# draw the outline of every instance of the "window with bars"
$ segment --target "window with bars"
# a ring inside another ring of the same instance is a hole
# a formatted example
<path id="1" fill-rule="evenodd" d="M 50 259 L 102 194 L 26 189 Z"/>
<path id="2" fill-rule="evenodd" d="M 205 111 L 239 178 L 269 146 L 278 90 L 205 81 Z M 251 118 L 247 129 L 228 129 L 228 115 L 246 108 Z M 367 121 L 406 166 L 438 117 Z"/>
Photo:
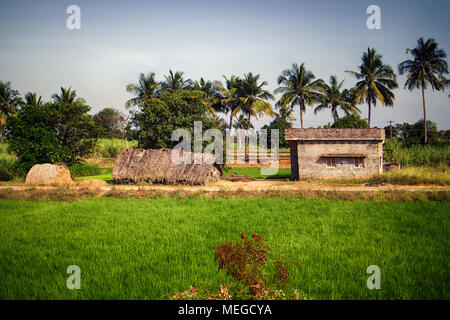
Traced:
<path id="1" fill-rule="evenodd" d="M 355 157 L 354 160 L 354 164 L 356 168 L 364 168 L 364 158 L 360 157 Z"/>
<path id="2" fill-rule="evenodd" d="M 332 157 L 327 157 L 326 160 L 326 166 L 332 168 L 332 167 L 336 167 L 336 158 Z"/>

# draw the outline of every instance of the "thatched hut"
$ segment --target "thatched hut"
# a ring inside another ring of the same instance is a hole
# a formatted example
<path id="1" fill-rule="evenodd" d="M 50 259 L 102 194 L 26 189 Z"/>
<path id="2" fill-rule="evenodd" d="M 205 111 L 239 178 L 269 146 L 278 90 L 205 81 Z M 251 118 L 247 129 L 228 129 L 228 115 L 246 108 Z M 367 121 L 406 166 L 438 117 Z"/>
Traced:
<path id="1" fill-rule="evenodd" d="M 172 149 L 144 149 L 134 148 L 123 150 L 119 155 L 116 161 L 112 174 L 115 183 L 134 183 L 148 181 L 155 183 L 170 184 L 174 184 L 179 183 L 193 185 L 202 185 L 214 182 L 219 181 L 222 173 L 220 165 L 216 164 L 214 155 L 206 154 L 202 154 L 180 151 L 185 156 L 191 159 L 191 163 L 175 163 L 171 157 Z M 200 157 L 202 160 L 200 164 L 194 164 L 194 157 Z"/>

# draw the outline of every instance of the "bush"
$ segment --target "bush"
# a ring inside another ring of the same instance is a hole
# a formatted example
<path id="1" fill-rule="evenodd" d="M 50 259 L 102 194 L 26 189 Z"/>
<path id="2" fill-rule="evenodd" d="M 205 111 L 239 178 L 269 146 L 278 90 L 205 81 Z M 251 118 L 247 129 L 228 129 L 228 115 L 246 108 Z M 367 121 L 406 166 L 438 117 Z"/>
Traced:
<path id="1" fill-rule="evenodd" d="M 10 156 L 5 156 L 4 154 L 0 154 L 0 181 L 8 181 L 24 176 L 24 171 L 20 166 L 18 161 L 16 157 Z"/>
<path id="2" fill-rule="evenodd" d="M 241 236 L 242 241 L 233 242 L 229 241 L 216 245 L 215 259 L 219 265 L 219 269 L 225 269 L 228 275 L 235 281 L 234 284 L 223 285 L 217 290 L 203 286 L 196 288 L 191 286 L 189 289 L 182 292 L 171 294 L 170 298 L 178 300 L 195 300 L 199 299 L 220 300 L 239 299 L 276 300 L 293 299 L 297 300 L 302 299 L 308 299 L 307 295 L 301 293 L 296 290 L 286 291 L 286 287 L 289 281 L 289 272 L 290 266 L 288 262 L 276 257 L 269 261 L 269 252 L 262 240 L 261 236 L 253 234 L 250 240 L 242 231 Z M 266 267 L 268 263 L 272 265 L 274 270 L 272 277 L 268 277 L 269 273 Z M 298 267 L 298 261 L 291 258 L 290 260 L 295 262 Z"/>
<path id="3" fill-rule="evenodd" d="M 333 128 L 369 128 L 367 121 L 365 119 L 361 119 L 359 115 L 351 114 L 348 115 L 337 119 L 335 123 L 330 127 Z"/>
<path id="4" fill-rule="evenodd" d="M 405 143 L 394 138 L 394 139 L 387 140 L 383 149 L 384 151 L 383 157 L 385 162 L 392 162 L 401 163 L 402 166 L 439 166 L 443 165 L 450 166 L 450 161 L 449 155 L 450 153 L 450 145 L 446 143 L 437 144 L 433 146 L 431 145 L 422 145 L 418 144 L 414 145 L 406 145 Z"/>
<path id="5" fill-rule="evenodd" d="M 91 116 L 87 113 L 91 108 L 78 100 L 71 103 L 57 101 L 37 106 L 29 105 L 23 107 L 17 115 L 8 117 L 6 125 L 6 135 L 10 148 L 17 156 L 22 167 L 27 170 L 35 164 L 42 163 L 52 163 L 61 162 L 71 164 L 90 154 L 93 150 L 95 144 L 95 140 L 89 138 L 95 133 L 96 128 Z"/>

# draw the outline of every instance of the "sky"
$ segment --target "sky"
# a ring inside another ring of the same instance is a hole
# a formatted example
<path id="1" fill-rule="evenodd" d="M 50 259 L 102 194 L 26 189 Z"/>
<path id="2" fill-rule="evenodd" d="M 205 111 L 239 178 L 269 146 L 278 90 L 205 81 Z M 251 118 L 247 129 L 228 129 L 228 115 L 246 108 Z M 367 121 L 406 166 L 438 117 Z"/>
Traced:
<path id="1" fill-rule="evenodd" d="M 11 81 L 12 87 L 22 94 L 28 91 L 36 92 L 47 100 L 62 87 L 71 87 L 92 107 L 91 114 L 107 107 L 113 107 L 125 113 L 124 103 L 133 96 L 125 90 L 126 84 L 137 81 L 139 73 L 155 72 L 158 80 L 163 80 L 169 69 L 183 71 L 186 77 L 197 81 L 201 77 L 211 80 L 223 80 L 223 76 L 240 75 L 249 72 L 261 75 L 261 79 L 268 82 L 267 89 L 272 91 L 277 88 L 277 76 L 294 63 L 305 63 L 308 70 L 328 82 L 330 75 L 337 75 L 347 89 L 355 85 L 356 79 L 345 70 L 356 70 L 367 47 L 374 47 L 383 57 L 383 62 L 392 66 L 396 73 L 398 64 L 408 58 L 405 52 L 406 48 L 413 48 L 420 37 L 434 37 L 441 48 L 450 54 L 450 20 L 448 16 L 450 0 L 421 1 L 411 0 L 370 1 L 362 0 L 267 1 L 261 0 L 198 1 L 194 0 L 173 1 L 113 0 L 78 1 L 54 0 L 27 1 L 17 0 L 0 0 L 0 81 Z M 390 120 L 396 123 L 415 122 L 423 118 L 421 90 L 404 90 L 405 76 L 398 76 L 399 88 L 394 90 L 395 100 L 393 108 L 378 104 L 372 111 L 372 126 L 385 127 Z M 437 123 L 439 129 L 450 129 L 450 105 L 449 92 L 433 92 L 430 88 L 426 93 L 428 119 Z M 309 106 L 303 120 L 305 127 L 317 127 L 332 122 L 331 112 L 324 110 L 315 115 Z M 369 30 L 365 22 L 370 15 L 366 11 L 369 5 L 379 5 L 381 12 L 381 30 Z M 70 30 L 65 26 L 70 14 L 65 12 L 69 5 L 78 5 L 81 11 L 81 29 Z M 251 122 L 257 128 L 269 123 L 271 118 L 263 117 Z M 367 105 L 361 105 L 362 117 L 367 117 Z M 294 115 L 299 119 L 299 112 L 296 107 Z M 297 119 L 293 126 L 300 126 Z"/>

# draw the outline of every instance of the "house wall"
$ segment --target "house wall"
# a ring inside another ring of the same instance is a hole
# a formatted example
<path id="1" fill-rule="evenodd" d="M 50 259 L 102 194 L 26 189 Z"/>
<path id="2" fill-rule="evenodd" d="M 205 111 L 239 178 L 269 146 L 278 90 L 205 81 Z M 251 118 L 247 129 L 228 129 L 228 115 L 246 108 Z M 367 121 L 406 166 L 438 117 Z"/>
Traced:
<path id="1" fill-rule="evenodd" d="M 298 179 L 317 178 L 350 177 L 363 177 L 377 174 L 382 172 L 382 141 L 376 140 L 357 141 L 349 140 L 323 140 L 301 141 L 289 141 L 295 144 L 290 147 L 294 148 L 297 143 L 298 169 L 291 165 L 292 175 L 292 179 L 297 179 L 294 174 L 298 171 Z M 362 154 L 366 155 L 363 168 L 358 168 L 354 166 L 353 158 L 336 158 L 336 167 L 327 167 L 326 158 L 321 156 L 325 154 Z M 296 153 L 291 151 L 291 157 Z"/>

